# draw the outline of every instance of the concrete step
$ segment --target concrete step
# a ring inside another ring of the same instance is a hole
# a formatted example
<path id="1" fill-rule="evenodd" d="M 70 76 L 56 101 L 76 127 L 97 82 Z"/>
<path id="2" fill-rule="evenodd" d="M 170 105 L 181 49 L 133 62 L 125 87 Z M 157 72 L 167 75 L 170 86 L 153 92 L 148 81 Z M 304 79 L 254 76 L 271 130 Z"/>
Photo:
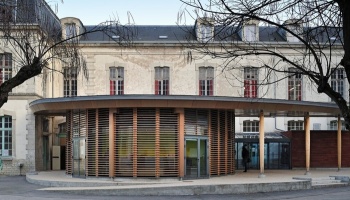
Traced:
<path id="1" fill-rule="evenodd" d="M 313 189 L 317 188 L 332 187 L 342 187 L 347 186 L 350 184 L 347 182 L 345 182 L 341 179 L 339 179 L 334 176 L 330 176 L 328 177 L 323 177 L 311 178 L 311 184 Z"/>
<path id="2" fill-rule="evenodd" d="M 324 188 L 335 187 L 345 187 L 350 185 L 346 182 L 339 182 L 337 183 L 312 183 L 312 189 Z"/>

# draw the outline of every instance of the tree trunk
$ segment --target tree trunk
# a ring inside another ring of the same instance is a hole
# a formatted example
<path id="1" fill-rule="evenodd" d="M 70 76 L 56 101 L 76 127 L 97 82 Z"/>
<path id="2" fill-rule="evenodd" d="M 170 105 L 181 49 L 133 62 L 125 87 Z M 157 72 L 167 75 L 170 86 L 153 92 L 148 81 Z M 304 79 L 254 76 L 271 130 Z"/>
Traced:
<path id="1" fill-rule="evenodd" d="M 0 109 L 8 100 L 9 93 L 13 90 L 12 89 L 21 84 L 27 80 L 40 74 L 42 70 L 44 64 L 40 63 L 40 58 L 35 57 L 33 60 L 32 64 L 21 67 L 17 74 L 12 78 L 0 85 Z"/>

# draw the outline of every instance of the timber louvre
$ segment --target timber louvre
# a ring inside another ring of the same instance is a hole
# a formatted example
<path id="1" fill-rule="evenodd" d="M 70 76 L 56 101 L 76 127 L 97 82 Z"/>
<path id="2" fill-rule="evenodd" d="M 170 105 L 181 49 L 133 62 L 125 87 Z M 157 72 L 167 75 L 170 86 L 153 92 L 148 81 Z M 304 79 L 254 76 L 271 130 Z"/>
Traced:
<path id="1" fill-rule="evenodd" d="M 72 141 L 74 137 L 79 137 L 86 136 L 86 163 L 85 161 L 86 176 L 106 177 L 180 177 L 180 167 L 179 160 L 184 158 L 179 158 L 179 152 L 184 151 L 184 147 L 179 147 L 179 114 L 172 108 L 101 108 L 99 109 L 75 110 L 67 111 L 67 158 L 72 158 Z M 234 173 L 234 111 L 198 109 L 185 109 L 185 135 L 203 135 L 208 137 L 209 155 L 209 175 L 224 175 Z M 67 159 L 66 165 L 66 174 L 73 174 L 72 159 Z"/>

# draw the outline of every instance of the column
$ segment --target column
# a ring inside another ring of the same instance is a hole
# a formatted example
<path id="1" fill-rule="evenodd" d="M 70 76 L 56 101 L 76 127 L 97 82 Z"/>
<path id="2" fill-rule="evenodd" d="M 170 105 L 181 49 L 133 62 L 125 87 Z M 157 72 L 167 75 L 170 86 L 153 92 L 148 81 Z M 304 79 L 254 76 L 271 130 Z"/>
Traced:
<path id="1" fill-rule="evenodd" d="M 342 139 L 341 135 L 342 123 L 340 117 L 341 116 L 338 116 L 338 120 L 337 133 L 337 147 L 338 163 L 338 171 L 340 171 L 341 167 L 341 158 L 342 154 L 341 150 L 342 146 L 341 139 Z"/>
<path id="2" fill-rule="evenodd" d="M 179 130 L 178 128 L 179 133 L 178 148 L 178 153 L 179 173 L 179 177 L 181 180 L 184 176 L 184 170 L 185 166 L 184 161 L 184 138 L 185 130 L 184 125 L 185 123 L 184 110 L 183 108 L 180 108 L 176 109 L 176 113 L 177 111 L 179 118 L 178 117 Z"/>
<path id="3" fill-rule="evenodd" d="M 115 137 L 114 114 L 117 111 L 114 109 L 110 108 L 109 111 L 109 177 L 115 177 Z"/>
<path id="4" fill-rule="evenodd" d="M 309 175 L 310 173 L 310 124 L 309 113 L 306 113 L 305 118 L 304 116 L 304 121 L 305 137 L 305 147 L 306 163 L 306 171 L 305 175 Z"/>
<path id="5" fill-rule="evenodd" d="M 264 140 L 265 136 L 264 131 L 264 114 L 263 110 L 261 110 L 259 116 L 260 120 L 259 125 L 259 147 L 260 165 L 260 171 L 259 178 L 263 178 L 265 177 L 264 172 Z"/>

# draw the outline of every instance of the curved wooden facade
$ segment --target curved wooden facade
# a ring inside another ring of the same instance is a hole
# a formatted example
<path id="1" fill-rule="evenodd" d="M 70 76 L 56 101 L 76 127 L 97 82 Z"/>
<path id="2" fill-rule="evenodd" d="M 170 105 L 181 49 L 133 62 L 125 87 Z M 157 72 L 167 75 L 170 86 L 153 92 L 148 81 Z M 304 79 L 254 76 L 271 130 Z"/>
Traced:
<path id="1" fill-rule="evenodd" d="M 339 116 L 339 110 L 335 104 L 312 102 L 305 102 L 265 99 L 254 100 L 245 98 L 226 97 L 178 96 L 132 95 L 110 96 L 89 96 L 49 99 L 40 99 L 30 103 L 31 110 L 37 115 L 56 116 L 66 116 L 67 131 L 66 154 L 66 173 L 74 176 L 103 177 L 166 177 L 195 178 L 224 175 L 235 173 L 235 162 L 234 150 L 235 141 L 234 122 L 236 116 L 258 116 L 256 111 L 260 111 L 260 118 L 280 115 L 291 116 Z"/>
<path id="2" fill-rule="evenodd" d="M 207 151 L 206 156 L 199 156 L 200 162 L 199 167 L 204 168 L 197 177 L 233 174 L 235 169 L 234 152 L 234 111 L 227 110 L 205 109 L 151 108 L 99 108 L 93 109 L 68 110 L 66 118 L 67 126 L 67 158 L 66 167 L 66 173 L 75 176 L 114 177 L 183 177 L 190 176 L 190 171 L 186 172 L 186 168 L 190 170 L 188 164 L 194 160 L 188 155 L 192 149 L 184 147 L 187 136 L 192 139 L 201 138 L 208 141 L 207 149 L 200 151 Z"/>

